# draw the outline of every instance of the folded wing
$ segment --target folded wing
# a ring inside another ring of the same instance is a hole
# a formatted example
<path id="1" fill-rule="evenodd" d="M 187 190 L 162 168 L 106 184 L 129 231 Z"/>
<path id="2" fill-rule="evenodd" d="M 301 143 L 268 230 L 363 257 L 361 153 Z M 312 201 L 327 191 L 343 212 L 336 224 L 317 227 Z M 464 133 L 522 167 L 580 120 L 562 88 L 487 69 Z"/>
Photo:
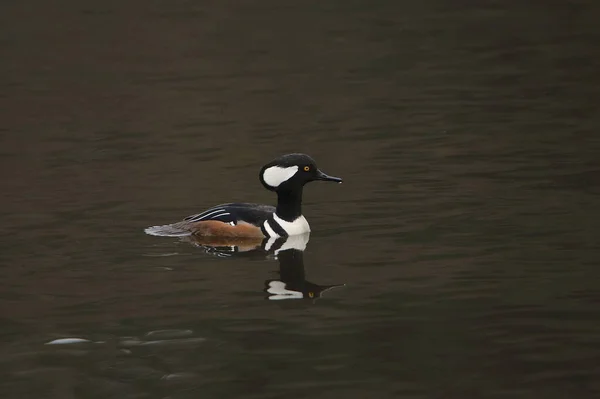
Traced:
<path id="1" fill-rule="evenodd" d="M 266 205 L 245 203 L 230 203 L 218 205 L 201 213 L 188 216 L 183 221 L 166 225 L 148 227 L 144 230 L 147 234 L 157 236 L 179 237 L 188 236 L 193 234 L 208 235 L 243 236 L 256 236 L 261 234 L 259 228 L 262 223 L 275 211 L 274 207 Z"/>

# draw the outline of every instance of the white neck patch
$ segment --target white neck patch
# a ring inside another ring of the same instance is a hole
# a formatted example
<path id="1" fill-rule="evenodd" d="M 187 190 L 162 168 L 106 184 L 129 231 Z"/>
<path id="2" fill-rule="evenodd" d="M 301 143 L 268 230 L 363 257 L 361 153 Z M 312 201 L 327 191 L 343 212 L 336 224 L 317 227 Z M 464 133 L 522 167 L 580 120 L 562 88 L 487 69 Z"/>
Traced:
<path id="1" fill-rule="evenodd" d="M 295 166 L 285 167 L 273 166 L 266 169 L 263 173 L 263 179 L 267 185 L 275 188 L 295 175 L 298 170 L 298 165 L 293 165 Z"/>

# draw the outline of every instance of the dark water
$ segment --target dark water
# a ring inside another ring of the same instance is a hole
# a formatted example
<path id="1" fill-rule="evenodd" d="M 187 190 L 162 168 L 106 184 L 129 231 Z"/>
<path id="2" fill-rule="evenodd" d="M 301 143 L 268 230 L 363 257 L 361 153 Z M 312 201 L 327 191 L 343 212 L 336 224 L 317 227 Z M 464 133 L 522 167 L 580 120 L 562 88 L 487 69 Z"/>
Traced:
<path id="1" fill-rule="evenodd" d="M 0 199 L 0 397 L 5 398 L 589 398 L 600 395 L 600 257 L 598 221 L 600 217 L 600 31 L 597 27 L 600 9 L 595 1 L 549 2 L 495 1 L 168 1 L 24 2 L 9 0 L 0 5 L 0 149 L 2 192 Z M 270 300 L 264 282 L 279 278 L 280 258 L 217 257 L 178 239 L 146 236 L 141 228 L 175 220 L 225 201 L 273 202 L 256 177 L 261 164 L 292 150 L 311 154 L 325 172 L 344 177 L 344 185 L 313 184 L 305 190 L 305 214 L 314 230 L 294 276 L 316 285 L 346 284 L 306 299 Z M 81 343 L 44 345 L 65 338 L 87 339 Z"/>

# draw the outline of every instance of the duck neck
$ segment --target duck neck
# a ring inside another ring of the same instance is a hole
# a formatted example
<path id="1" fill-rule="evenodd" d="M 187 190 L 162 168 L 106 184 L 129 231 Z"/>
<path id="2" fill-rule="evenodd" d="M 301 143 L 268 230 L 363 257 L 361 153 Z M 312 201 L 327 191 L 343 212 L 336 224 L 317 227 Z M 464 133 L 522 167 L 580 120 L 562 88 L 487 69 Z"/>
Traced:
<path id="1" fill-rule="evenodd" d="M 277 191 L 278 199 L 276 211 L 277 216 L 289 222 L 292 222 L 302 215 L 301 204 L 302 206 L 302 187 L 291 190 Z"/>

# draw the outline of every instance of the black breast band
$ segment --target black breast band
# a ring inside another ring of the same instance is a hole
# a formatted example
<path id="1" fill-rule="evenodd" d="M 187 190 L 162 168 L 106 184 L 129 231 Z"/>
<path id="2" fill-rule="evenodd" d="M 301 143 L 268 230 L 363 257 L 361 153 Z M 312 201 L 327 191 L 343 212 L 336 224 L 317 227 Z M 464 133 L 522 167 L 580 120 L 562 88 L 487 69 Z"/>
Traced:
<path id="1" fill-rule="evenodd" d="M 281 237 L 286 237 L 289 235 L 288 234 L 274 219 L 272 215 L 270 218 L 266 220 L 266 223 L 268 223 L 273 232 L 274 232 Z M 270 237 L 270 235 L 264 226 L 264 224 L 261 224 L 261 230 L 265 236 Z"/>

